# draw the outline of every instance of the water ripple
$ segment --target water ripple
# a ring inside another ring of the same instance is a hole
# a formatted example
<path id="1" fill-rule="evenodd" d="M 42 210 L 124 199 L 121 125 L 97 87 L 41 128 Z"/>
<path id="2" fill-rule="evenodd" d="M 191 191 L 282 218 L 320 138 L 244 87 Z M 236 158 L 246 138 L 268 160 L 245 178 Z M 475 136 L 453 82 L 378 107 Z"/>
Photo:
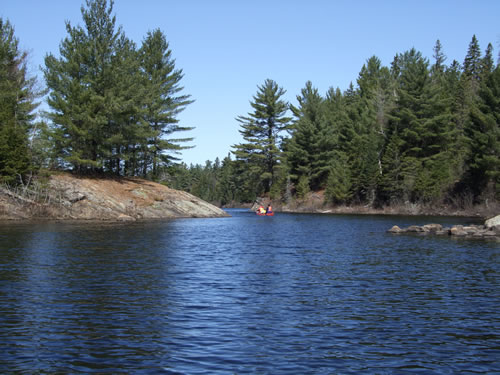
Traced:
<path id="1" fill-rule="evenodd" d="M 9 224 L 0 229 L 0 373 L 34 373 L 235 374 L 275 374 L 388 373 L 471 374 L 499 372 L 500 335 L 499 249 L 497 243 L 485 241 L 453 241 L 443 238 L 390 236 L 384 231 L 394 224 L 408 225 L 406 218 L 300 215 L 283 214 L 270 218 L 261 218 L 243 211 L 233 211 L 233 218 L 182 220 L 114 225 L 72 224 Z"/>

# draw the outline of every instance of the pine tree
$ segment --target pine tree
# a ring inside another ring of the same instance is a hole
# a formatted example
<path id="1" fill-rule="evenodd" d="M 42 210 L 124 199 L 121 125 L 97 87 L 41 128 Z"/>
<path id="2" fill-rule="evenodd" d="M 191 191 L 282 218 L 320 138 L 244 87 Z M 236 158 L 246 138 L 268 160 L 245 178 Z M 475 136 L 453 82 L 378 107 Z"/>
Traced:
<path id="1" fill-rule="evenodd" d="M 331 132 L 332 132 L 334 148 L 345 152 L 347 148 L 346 143 L 354 136 L 351 119 L 348 115 L 347 110 L 349 99 L 343 95 L 339 88 L 336 89 L 330 88 L 327 93 L 324 103 L 325 103 L 325 114 L 327 125 Z"/>
<path id="2" fill-rule="evenodd" d="M 63 160 L 72 164 L 75 170 L 82 172 L 104 170 L 106 159 L 111 152 L 109 139 L 115 134 L 116 119 L 113 115 L 119 108 L 115 100 L 116 88 L 120 83 L 115 74 L 118 42 L 123 35 L 121 28 L 115 29 L 115 16 L 112 16 L 113 1 L 108 5 L 106 0 L 87 0 L 87 8 L 81 7 L 85 28 L 80 26 L 74 27 L 67 21 L 66 28 L 68 35 L 60 45 L 60 59 L 50 54 L 45 58 L 45 78 L 50 91 L 48 102 L 52 109 L 51 118 L 55 128 L 54 134 L 57 139 Z"/>
<path id="3" fill-rule="evenodd" d="M 184 162 L 180 163 L 174 164 L 168 167 L 168 174 L 167 172 L 168 177 L 164 179 L 163 184 L 168 184 L 169 187 L 178 190 L 182 190 L 188 192 L 190 192 L 192 184 L 191 175 L 188 167 Z"/>
<path id="4" fill-rule="evenodd" d="M 0 18 L 0 181 L 9 184 L 18 183 L 31 168 L 31 159 L 28 144 L 28 132 L 33 124 L 34 116 L 33 112 L 38 105 L 35 101 L 41 94 L 35 89 L 36 79 L 28 77 L 27 68 L 27 53 L 19 50 L 19 42 L 14 33 L 14 29 L 10 23 Z"/>
<path id="5" fill-rule="evenodd" d="M 296 182 L 300 180 L 300 177 L 305 176 L 312 189 L 317 189 L 326 183 L 330 159 L 334 146 L 333 128 L 328 125 L 325 113 L 325 106 L 323 98 L 319 95 L 318 90 L 312 86 L 312 82 L 308 81 L 304 89 L 301 90 L 301 96 L 297 96 L 299 107 L 291 106 L 291 109 L 296 118 L 293 127 L 291 139 L 287 143 L 286 154 L 292 180 Z"/>
<path id="6" fill-rule="evenodd" d="M 500 67 L 497 67 L 482 84 L 479 92 L 480 100 L 479 105 L 471 109 L 471 123 L 467 130 L 467 135 L 469 139 L 470 152 L 469 167 L 469 183 L 476 195 L 477 196 L 488 188 L 490 181 L 494 184 L 493 188 L 498 199 L 500 191 Z"/>
<path id="7" fill-rule="evenodd" d="M 478 97 L 478 92 L 481 80 L 483 64 L 482 65 L 481 53 L 478 41 L 474 34 L 469 45 L 468 50 L 463 63 L 463 72 L 461 76 L 462 102 L 463 100 L 462 106 L 464 121 L 464 127 L 467 126 L 468 117 L 471 110 L 477 103 Z"/>
<path id="8" fill-rule="evenodd" d="M 477 39 L 475 35 L 473 35 L 472 39 L 469 45 L 467 54 L 464 60 L 463 67 L 464 75 L 472 80 L 477 82 L 480 80 L 481 66 L 481 54 L 479 44 Z"/>
<path id="9" fill-rule="evenodd" d="M 301 174 L 296 185 L 296 194 L 299 199 L 301 199 L 305 197 L 310 191 L 310 183 L 309 179 L 307 175 L 303 174 L 302 176 Z"/>
<path id="10" fill-rule="evenodd" d="M 113 79 L 109 87 L 107 96 L 110 104 L 110 108 L 106 115 L 108 120 L 104 130 L 101 148 L 104 169 L 115 174 L 135 175 L 138 161 L 136 151 L 137 145 L 146 143 L 146 125 L 142 119 L 144 108 L 144 101 L 146 89 L 139 73 L 139 61 L 135 44 L 122 34 L 116 43 L 116 50 L 112 60 L 113 70 L 109 73 Z"/>
<path id="11" fill-rule="evenodd" d="M 351 166 L 351 178 L 355 199 L 373 204 L 376 196 L 377 180 L 381 172 L 380 159 L 386 135 L 390 110 L 394 107 L 393 81 L 389 70 L 381 65 L 380 59 L 373 55 L 362 68 L 357 80 L 359 89 L 358 93 L 359 97 L 354 108 L 357 115 L 353 120 L 356 125 L 354 135 L 350 142 L 348 154 Z"/>
<path id="12" fill-rule="evenodd" d="M 467 141 L 464 133 L 466 124 L 469 118 L 468 109 L 466 105 L 465 96 L 464 81 L 462 78 L 461 66 L 455 59 L 451 65 L 447 67 L 441 81 L 443 88 L 450 99 L 450 104 L 451 118 L 455 131 L 455 136 L 451 141 L 450 148 L 454 154 L 454 169 L 453 174 L 456 180 L 460 180 L 464 174 L 466 161 L 465 161 L 468 151 Z"/>
<path id="13" fill-rule="evenodd" d="M 493 47 L 491 43 L 489 43 L 485 52 L 485 54 L 481 60 L 481 64 L 480 73 L 481 81 L 483 81 L 487 80 L 489 76 L 492 72 L 494 68 L 493 53 Z"/>
<path id="14" fill-rule="evenodd" d="M 233 203 L 237 200 L 237 185 L 235 179 L 235 175 L 233 163 L 230 154 L 224 158 L 221 164 L 220 177 L 218 185 L 218 196 L 220 200 L 222 206 Z"/>
<path id="15" fill-rule="evenodd" d="M 145 94 L 145 120 L 149 126 L 150 134 L 148 138 L 148 143 L 145 169 L 151 168 L 152 179 L 158 179 L 159 169 L 162 165 L 167 165 L 171 160 L 179 160 L 169 153 L 177 154 L 180 150 L 189 148 L 181 144 L 192 140 L 194 138 L 164 138 L 179 132 L 187 131 L 194 128 L 180 126 L 177 116 L 189 104 L 193 102 L 188 95 L 180 95 L 181 87 L 180 82 L 183 77 L 182 70 L 175 68 L 175 61 L 172 57 L 172 52 L 164 34 L 158 29 L 148 33 L 140 50 L 142 72 L 145 76 L 146 89 Z"/>
<path id="16" fill-rule="evenodd" d="M 256 182 L 258 186 L 261 186 L 263 192 L 269 192 L 273 183 L 275 182 L 277 174 L 277 170 L 280 166 L 280 156 L 281 152 L 280 147 L 281 140 L 280 133 L 289 128 L 290 118 L 285 116 L 289 106 L 281 97 L 285 94 L 285 90 L 277 85 L 273 80 L 267 79 L 264 84 L 258 87 L 258 92 L 253 98 L 254 101 L 250 103 L 254 111 L 246 116 L 238 116 L 237 119 L 242 129 L 240 131 L 246 143 L 234 145 L 236 158 L 244 164 L 247 171 L 249 180 Z"/>
<path id="17" fill-rule="evenodd" d="M 434 56 L 435 62 L 431 69 L 431 74 L 434 76 L 438 76 L 443 74 L 445 70 L 445 66 L 444 63 L 446 60 L 446 56 L 443 52 L 443 49 L 440 40 L 438 39 L 433 49 L 434 53 L 433 58 Z"/>
<path id="18" fill-rule="evenodd" d="M 12 122 L 4 122 L 0 130 L 0 182 L 8 184 L 18 184 L 24 176 L 29 171 L 31 166 L 27 141 L 27 136 L 26 131 L 19 126 Z"/>
<path id="19" fill-rule="evenodd" d="M 351 170 L 348 163 L 348 159 L 346 154 L 340 151 L 337 151 L 333 159 L 332 159 L 325 192 L 325 196 L 326 200 L 336 204 L 349 202 L 352 197 L 352 193 Z"/>
<path id="20" fill-rule="evenodd" d="M 378 185 L 379 191 L 379 200 L 393 205 L 401 203 L 400 200 L 404 198 L 403 184 L 404 186 L 402 171 L 402 157 L 401 153 L 402 147 L 402 142 L 395 129 L 393 134 L 391 134 L 383 152 L 381 162 L 382 172 L 379 176 Z"/>
<path id="21" fill-rule="evenodd" d="M 465 143 L 463 133 L 463 127 L 459 118 L 460 111 L 457 99 L 457 95 L 460 85 L 460 66 L 455 59 L 449 68 L 443 64 L 446 58 L 442 50 L 440 43 L 436 47 L 434 56 L 436 60 L 431 70 L 431 83 L 438 92 L 444 105 L 442 109 L 443 113 L 447 113 L 447 119 L 450 123 L 450 129 L 453 134 L 450 134 L 448 146 L 450 154 L 453 154 L 453 159 L 450 163 L 450 178 L 455 181 L 459 180 L 463 172 L 463 167 L 465 155 Z"/>
<path id="22" fill-rule="evenodd" d="M 358 133 L 357 122 L 359 118 L 358 106 L 359 102 L 359 96 L 351 83 L 348 89 L 342 94 L 339 88 L 336 89 L 330 88 L 327 93 L 325 101 L 327 124 L 333 137 L 333 146 L 329 160 L 329 167 L 325 195 L 326 200 L 335 203 L 345 203 L 351 200 L 355 194 L 356 188 L 352 182 L 356 180 L 356 176 L 352 176 L 357 157 L 354 144 L 358 138 Z"/>
<path id="23" fill-rule="evenodd" d="M 433 83 L 430 77 L 427 60 L 422 57 L 420 52 L 413 49 L 399 56 L 399 70 L 397 107 L 393 113 L 393 133 L 397 133 L 400 139 L 401 173 L 404 199 L 414 201 L 428 201 L 438 199 L 449 186 L 452 178 L 451 165 L 453 155 L 449 147 L 450 143 L 454 136 L 454 126 L 451 114 L 451 101 L 439 84 Z"/>

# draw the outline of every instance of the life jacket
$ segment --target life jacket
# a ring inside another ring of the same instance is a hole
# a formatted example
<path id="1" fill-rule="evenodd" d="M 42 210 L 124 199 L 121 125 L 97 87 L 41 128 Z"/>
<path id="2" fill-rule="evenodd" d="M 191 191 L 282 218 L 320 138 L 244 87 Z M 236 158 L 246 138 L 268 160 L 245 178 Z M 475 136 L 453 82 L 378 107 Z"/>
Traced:
<path id="1" fill-rule="evenodd" d="M 266 212 L 269 213 L 273 212 L 272 211 L 272 207 L 269 205 L 267 208 Z"/>

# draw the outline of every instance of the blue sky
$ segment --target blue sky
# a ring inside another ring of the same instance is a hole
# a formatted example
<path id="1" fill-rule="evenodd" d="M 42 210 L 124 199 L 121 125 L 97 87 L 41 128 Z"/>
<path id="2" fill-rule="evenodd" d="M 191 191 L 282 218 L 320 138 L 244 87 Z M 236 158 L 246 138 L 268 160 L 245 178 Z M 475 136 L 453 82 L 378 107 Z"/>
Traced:
<path id="1" fill-rule="evenodd" d="M 232 145 L 242 142 L 236 117 L 251 112 L 250 101 L 266 78 L 273 79 L 287 91 L 285 99 L 296 105 L 296 97 L 309 79 L 324 95 L 330 86 L 346 90 L 351 80 L 355 84 L 358 73 L 368 58 L 376 54 L 387 67 L 395 55 L 415 47 L 431 60 L 436 39 L 440 39 L 449 64 L 455 59 L 462 63 L 473 34 L 477 36 L 483 53 L 489 43 L 493 43 L 495 60 L 500 49 L 500 0 L 464 1 L 460 0 L 378 1 L 277 0 L 273 1 L 185 0 L 181 1 L 159 0 L 115 0 L 114 12 L 126 35 L 140 45 L 147 31 L 159 28 L 165 33 L 178 68 L 184 70 L 183 93 L 190 94 L 195 101 L 179 117 L 182 125 L 196 127 L 193 131 L 179 136 L 194 136 L 194 149 L 182 151 L 183 162 L 204 164 L 206 160 L 226 157 Z M 32 71 L 43 79 L 38 68 L 48 52 L 58 56 L 60 42 L 66 36 L 65 21 L 69 20 L 73 25 L 82 24 L 80 8 L 84 0 L 1 0 L 0 16 L 13 24 L 22 48 L 29 51 Z"/>

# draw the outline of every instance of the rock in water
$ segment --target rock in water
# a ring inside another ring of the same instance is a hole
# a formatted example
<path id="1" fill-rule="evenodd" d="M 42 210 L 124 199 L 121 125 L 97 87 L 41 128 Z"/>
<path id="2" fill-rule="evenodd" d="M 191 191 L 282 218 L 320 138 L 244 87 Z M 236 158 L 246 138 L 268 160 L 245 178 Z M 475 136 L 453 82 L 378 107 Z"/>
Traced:
<path id="1" fill-rule="evenodd" d="M 467 233 L 464 229 L 462 225 L 455 225 L 457 226 L 453 226 L 450 231 L 450 234 L 456 236 L 466 236 L 467 234 Z"/>
<path id="2" fill-rule="evenodd" d="M 437 235 L 447 235 L 459 237 L 477 238 L 494 237 L 492 238 L 500 237 L 500 225 L 491 226 L 489 228 L 484 225 L 470 225 L 466 226 L 462 225 L 456 225 L 451 228 L 445 228 L 440 224 L 426 224 L 428 225 L 421 226 L 413 225 L 406 228 L 401 228 L 396 225 L 387 231 L 390 233 L 402 233 L 400 234 L 408 233 L 422 235 L 434 234 Z"/>
<path id="3" fill-rule="evenodd" d="M 494 217 L 487 220 L 486 219 L 485 226 L 488 228 L 492 228 L 498 226 L 500 226 L 500 215 L 498 215 Z"/>
<path id="4" fill-rule="evenodd" d="M 393 233 L 400 233 L 402 231 L 400 227 L 396 225 L 394 225 L 390 230 L 389 228 L 388 232 Z"/>
<path id="5" fill-rule="evenodd" d="M 440 224 L 427 224 L 423 226 L 423 228 L 425 232 L 429 232 L 434 233 L 439 232 L 443 230 L 443 226 Z"/>

